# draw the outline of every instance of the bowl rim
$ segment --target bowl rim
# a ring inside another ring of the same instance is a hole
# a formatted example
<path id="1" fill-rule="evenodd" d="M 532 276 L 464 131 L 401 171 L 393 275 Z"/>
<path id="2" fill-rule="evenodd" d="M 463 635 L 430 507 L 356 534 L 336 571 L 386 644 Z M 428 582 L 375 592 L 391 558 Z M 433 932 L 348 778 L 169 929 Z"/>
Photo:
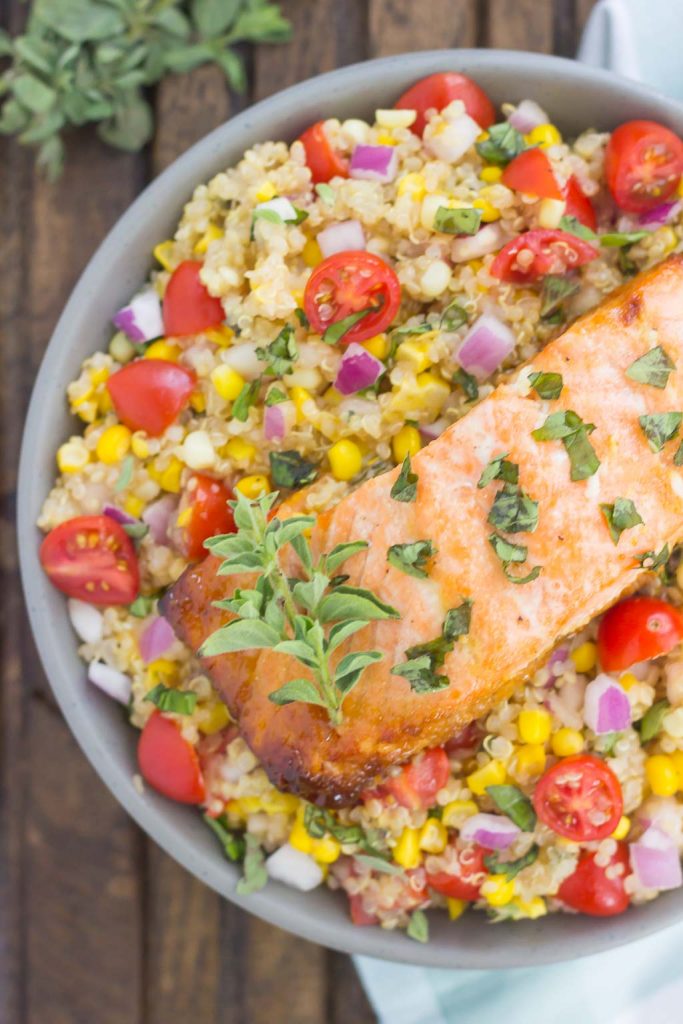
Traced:
<path id="1" fill-rule="evenodd" d="M 45 433 L 43 403 L 71 336 L 71 321 L 107 271 L 114 254 L 124 248 L 131 229 L 147 212 L 149 202 L 176 203 L 185 177 L 196 186 L 202 173 L 195 165 L 208 164 L 225 137 L 249 129 L 251 121 L 278 107 L 296 109 L 297 102 L 320 84 L 328 94 L 372 69 L 375 88 L 384 69 L 394 68 L 399 60 L 407 82 L 440 69 L 458 68 L 467 71 L 504 65 L 510 75 L 531 71 L 548 76 L 559 69 L 564 77 L 587 83 L 599 90 L 601 85 L 619 88 L 626 100 L 654 101 L 683 118 L 683 105 L 647 86 L 562 57 L 509 50 L 447 49 L 416 52 L 364 61 L 309 78 L 256 103 L 234 116 L 193 145 L 146 187 L 111 228 L 81 274 L 54 329 L 37 374 L 25 422 L 19 463 L 17 529 L 21 577 L 33 636 L 50 686 L 78 744 L 110 792 L 144 831 L 189 872 L 236 905 L 296 935 L 338 951 L 423 966 L 488 969 L 494 956 L 496 968 L 536 965 L 557 962 L 606 950 L 641 938 L 675 924 L 683 915 L 683 899 L 660 904 L 657 913 L 645 915 L 636 911 L 620 919 L 592 919 L 577 928 L 571 917 L 552 915 L 568 934 L 556 936 L 539 920 L 499 925 L 494 931 L 505 936 L 502 952 L 492 932 L 489 953 L 468 950 L 466 926 L 456 942 L 433 941 L 423 947 L 401 934 L 322 920 L 309 901 L 311 896 L 271 884 L 263 891 L 244 898 L 233 891 L 237 873 L 234 865 L 199 848 L 195 827 L 187 827 L 176 806 L 147 790 L 139 793 L 108 740 L 92 728 L 87 706 L 90 698 L 73 694 L 66 661 L 67 652 L 75 646 L 71 632 L 65 645 L 63 632 L 46 614 L 51 588 L 40 569 L 34 514 L 46 492 L 34 474 L 33 443 Z"/>

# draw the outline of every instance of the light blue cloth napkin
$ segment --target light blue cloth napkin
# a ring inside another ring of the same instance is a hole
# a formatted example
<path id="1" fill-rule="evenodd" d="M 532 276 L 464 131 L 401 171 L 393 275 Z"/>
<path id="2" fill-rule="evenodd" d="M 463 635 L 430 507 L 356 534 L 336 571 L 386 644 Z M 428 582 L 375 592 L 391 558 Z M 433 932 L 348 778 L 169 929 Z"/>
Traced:
<path id="1" fill-rule="evenodd" d="M 488 972 L 433 970 L 388 963 L 356 956 L 355 966 L 381 1024 L 561 1024 L 683 1024 L 683 925 L 631 945 L 580 961 L 531 969 Z M 606 67 L 622 75 L 648 83 L 663 92 L 683 99 L 683 0 L 600 0 L 588 20 L 577 58 L 594 66 Z"/>

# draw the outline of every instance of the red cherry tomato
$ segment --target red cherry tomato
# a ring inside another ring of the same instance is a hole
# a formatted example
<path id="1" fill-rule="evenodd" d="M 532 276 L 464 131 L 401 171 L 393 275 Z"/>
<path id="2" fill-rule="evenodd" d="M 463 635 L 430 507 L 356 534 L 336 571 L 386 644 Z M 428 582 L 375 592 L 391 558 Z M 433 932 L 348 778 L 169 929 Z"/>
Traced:
<path id="1" fill-rule="evenodd" d="M 335 177 L 348 177 L 349 173 L 348 163 L 332 146 L 325 131 L 323 121 L 314 124 L 305 130 L 299 138 L 305 148 L 306 163 L 310 170 L 313 183 L 325 183 Z"/>
<path id="2" fill-rule="evenodd" d="M 377 916 L 366 912 L 363 907 L 363 900 L 360 894 L 349 895 L 349 906 L 350 914 L 353 924 L 359 926 L 368 926 L 377 924 L 378 920 Z"/>
<path id="3" fill-rule="evenodd" d="M 154 712 L 145 725 L 139 738 L 137 754 L 140 773 L 148 784 L 168 798 L 182 803 L 200 804 L 205 796 L 205 788 L 197 752 L 182 736 L 175 723 L 158 712 Z"/>
<path id="4" fill-rule="evenodd" d="M 390 325 L 399 309 L 401 298 L 400 283 L 394 271 L 380 257 L 366 251 L 347 251 L 335 254 L 321 262 L 313 271 L 306 285 L 304 296 L 304 310 L 313 330 L 321 334 L 333 324 L 363 310 L 372 309 L 345 332 L 341 339 L 342 343 L 361 342 L 382 332 Z"/>
<path id="5" fill-rule="evenodd" d="M 683 640 L 683 614 L 669 603 L 654 598 L 642 596 L 628 598 L 613 606 L 602 619 L 598 631 L 598 655 L 601 667 L 608 672 L 621 671 L 636 663 L 658 657 L 669 652 Z"/>
<path id="6" fill-rule="evenodd" d="M 486 93 L 471 79 L 464 75 L 453 72 L 432 74 L 417 82 L 401 95 L 394 105 L 398 109 L 413 109 L 417 111 L 417 118 L 411 127 L 414 133 L 421 136 L 426 125 L 426 112 L 431 109 L 440 111 L 457 98 L 462 101 L 469 116 L 479 124 L 483 130 L 495 122 L 495 108 Z"/>
<path id="7" fill-rule="evenodd" d="M 43 540 L 40 550 L 40 562 L 53 585 L 69 596 L 96 605 L 130 604 L 139 592 L 139 568 L 134 545 L 119 523 L 106 515 L 76 516 L 54 528 Z"/>
<path id="8" fill-rule="evenodd" d="M 618 205 L 627 212 L 638 213 L 652 209 L 667 200 L 677 188 L 683 173 L 683 142 L 672 131 L 656 122 L 644 120 L 634 120 L 621 125 L 612 134 L 605 150 L 605 174 L 608 187 Z"/>
<path id="9" fill-rule="evenodd" d="M 481 887 L 486 877 L 487 872 L 484 863 L 485 852 L 480 846 L 466 846 L 458 851 L 457 865 L 458 873 L 439 872 L 432 874 L 427 874 L 427 885 L 440 894 L 450 898 L 473 901 L 479 898 Z"/>
<path id="10" fill-rule="evenodd" d="M 109 378 L 106 385 L 119 419 L 132 430 L 143 430 L 151 436 L 159 436 L 173 423 L 187 404 L 195 386 L 195 377 L 191 371 L 173 362 L 156 359 L 139 359 L 125 366 Z"/>
<path id="11" fill-rule="evenodd" d="M 565 214 L 569 217 L 574 217 L 592 231 L 597 231 L 597 218 L 592 202 L 584 193 L 576 177 L 572 175 L 565 186 L 564 195 L 566 206 Z"/>
<path id="12" fill-rule="evenodd" d="M 620 820 L 623 809 L 623 798 L 619 780 L 603 760 L 593 755 L 575 755 L 561 760 L 544 774 L 537 784 L 533 797 L 533 805 L 540 820 L 558 834 L 578 842 L 599 840 L 611 835 Z"/>
<path id="13" fill-rule="evenodd" d="M 449 756 L 461 760 L 474 754 L 478 750 L 485 735 L 485 731 L 482 727 L 479 722 L 475 720 L 467 725 L 464 729 L 445 744 L 445 750 Z"/>
<path id="14" fill-rule="evenodd" d="M 525 284 L 549 274 L 559 275 L 583 265 L 597 258 L 598 254 L 597 250 L 585 241 L 561 230 L 553 229 L 534 229 L 520 235 L 505 245 L 497 255 L 491 265 L 490 272 L 495 276 L 506 282 Z"/>
<path id="15" fill-rule="evenodd" d="M 629 907 L 630 899 L 624 888 L 624 880 L 630 872 L 628 849 L 627 843 L 620 842 L 614 855 L 607 866 L 603 867 L 595 864 L 595 854 L 585 850 L 581 853 L 575 872 L 562 882 L 558 891 L 558 898 L 569 907 L 584 914 L 602 917 L 616 915 L 622 913 Z M 616 865 L 623 866 L 624 872 L 616 877 L 608 877 L 606 871 Z"/>
<path id="16" fill-rule="evenodd" d="M 201 262 L 188 260 L 181 263 L 173 272 L 168 282 L 163 301 L 163 318 L 166 335 L 178 336 L 195 334 L 221 324 L 226 317 L 220 300 L 210 295 L 200 278 Z"/>
<path id="17" fill-rule="evenodd" d="M 425 752 L 421 759 L 405 767 L 399 775 L 388 780 L 384 787 L 385 791 L 393 795 L 400 805 L 413 809 L 432 807 L 437 793 L 447 783 L 450 772 L 450 766 L 447 754 L 443 748 L 436 748 Z"/>
<path id="18" fill-rule="evenodd" d="M 562 195 L 554 175 L 549 159 L 543 151 L 537 148 L 532 148 L 522 152 L 510 162 L 504 171 L 501 180 L 508 188 L 542 198 L 557 199 L 562 199 Z"/>
<path id="19" fill-rule="evenodd" d="M 183 547 L 189 559 L 194 560 L 202 558 L 207 552 L 203 545 L 205 540 L 217 535 L 235 532 L 235 524 L 232 510 L 227 503 L 234 498 L 233 492 L 222 483 L 204 475 L 197 474 L 191 478 L 181 505 L 181 513 L 184 508 L 191 508 L 191 517 L 184 529 Z"/>

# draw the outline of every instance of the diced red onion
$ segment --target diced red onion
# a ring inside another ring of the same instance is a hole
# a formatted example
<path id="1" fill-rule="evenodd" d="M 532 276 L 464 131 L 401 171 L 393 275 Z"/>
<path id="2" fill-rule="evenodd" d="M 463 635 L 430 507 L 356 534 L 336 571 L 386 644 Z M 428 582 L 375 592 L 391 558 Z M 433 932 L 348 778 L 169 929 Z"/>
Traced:
<path id="1" fill-rule="evenodd" d="M 442 417 L 429 424 L 424 424 L 419 426 L 419 431 L 422 437 L 428 441 L 432 441 L 438 437 L 448 428 L 449 424 L 448 420 L 444 417 Z"/>
<path id="2" fill-rule="evenodd" d="M 515 336 L 509 327 L 492 314 L 483 314 L 470 328 L 455 357 L 459 365 L 467 372 L 482 380 L 495 371 L 515 347 Z"/>
<path id="3" fill-rule="evenodd" d="M 366 242 L 362 226 L 358 220 L 353 219 L 333 224 L 323 230 L 316 236 L 316 240 L 324 257 L 327 258 L 339 252 L 363 250 L 366 248 Z"/>
<path id="4" fill-rule="evenodd" d="M 478 813 L 466 819 L 460 830 L 460 836 L 463 840 L 472 841 L 488 849 L 502 850 L 508 848 L 521 832 L 520 828 L 509 819 L 500 815 L 485 813 Z"/>
<path id="5" fill-rule="evenodd" d="M 472 236 L 457 237 L 451 244 L 450 251 L 451 260 L 457 263 L 477 259 L 497 251 L 503 246 L 505 238 L 504 229 L 497 223 L 486 224 Z"/>
<path id="6" fill-rule="evenodd" d="M 73 628 L 80 640 L 91 645 L 101 640 L 103 633 L 103 615 L 94 605 L 70 597 L 67 603 L 69 617 Z"/>
<path id="7" fill-rule="evenodd" d="M 562 645 L 555 649 L 548 660 L 547 667 L 551 669 L 557 664 L 565 662 L 569 655 L 569 649 L 566 645 Z"/>
<path id="8" fill-rule="evenodd" d="M 534 100 L 524 99 L 520 103 L 507 117 L 509 124 L 522 134 L 526 134 L 532 130 L 536 126 L 549 123 L 549 118 L 547 114 Z"/>
<path id="9" fill-rule="evenodd" d="M 371 386 L 385 370 L 384 364 L 360 345 L 352 342 L 345 350 L 339 368 L 334 387 L 343 395 L 350 395 Z"/>
<path id="10" fill-rule="evenodd" d="M 232 346 L 225 351 L 224 362 L 248 381 L 254 380 L 262 374 L 263 364 L 255 351 L 259 347 L 256 343 L 244 342 Z"/>
<path id="11" fill-rule="evenodd" d="M 95 660 L 88 665 L 88 680 L 113 699 L 125 705 L 129 702 L 131 694 L 131 680 L 127 675 L 108 665 L 103 662 Z"/>
<path id="12" fill-rule="evenodd" d="M 113 318 L 114 325 L 124 332 L 131 341 L 140 343 L 150 341 L 163 335 L 164 329 L 159 296 L 153 288 L 148 288 L 135 295 L 128 305 L 120 309 Z"/>
<path id="13" fill-rule="evenodd" d="M 357 144 L 351 156 L 349 172 L 351 178 L 363 180 L 372 180 L 387 183 L 393 181 L 396 174 L 397 164 L 396 147 L 388 145 L 379 145 Z"/>
<path id="14" fill-rule="evenodd" d="M 639 883 L 644 887 L 650 889 L 665 890 L 677 888 L 683 883 L 680 858 L 676 845 L 668 834 L 652 824 L 637 842 L 630 844 L 629 850 L 631 866 Z"/>
<path id="15" fill-rule="evenodd" d="M 175 634 L 169 622 L 161 616 L 155 616 L 144 628 L 139 639 L 139 647 L 143 661 L 147 664 L 164 656 L 175 640 Z"/>
<path id="16" fill-rule="evenodd" d="M 286 434 L 285 418 L 282 410 L 278 404 L 266 407 L 264 417 L 264 436 L 267 441 L 282 440 Z"/>
<path id="17" fill-rule="evenodd" d="M 139 520 L 117 507 L 108 504 L 103 507 L 103 514 L 122 525 L 131 525 L 139 522 Z"/>
<path id="18" fill-rule="evenodd" d="M 586 686 L 583 713 L 586 724 L 597 734 L 623 731 L 631 725 L 631 709 L 629 700 L 623 688 L 609 675 L 601 673 Z"/>
<path id="19" fill-rule="evenodd" d="M 639 215 L 638 222 L 641 227 L 655 228 L 669 223 L 678 213 L 683 205 L 680 200 L 676 201 L 663 203 L 656 207 Z"/>
<path id="20" fill-rule="evenodd" d="M 171 519 L 175 512 L 177 505 L 177 499 L 170 495 L 166 495 L 150 505 L 142 512 L 142 520 L 149 528 L 152 539 L 157 544 L 166 544 L 169 540 L 169 531 Z"/>
<path id="21" fill-rule="evenodd" d="M 312 857 L 287 843 L 266 859 L 266 869 L 270 877 L 287 885 L 305 892 L 314 889 L 323 882 L 323 873 L 320 867 Z"/>
<path id="22" fill-rule="evenodd" d="M 254 208 L 257 210 L 270 210 L 279 216 L 282 221 L 287 222 L 297 221 L 297 213 L 291 201 L 285 197 L 280 196 L 260 203 Z"/>

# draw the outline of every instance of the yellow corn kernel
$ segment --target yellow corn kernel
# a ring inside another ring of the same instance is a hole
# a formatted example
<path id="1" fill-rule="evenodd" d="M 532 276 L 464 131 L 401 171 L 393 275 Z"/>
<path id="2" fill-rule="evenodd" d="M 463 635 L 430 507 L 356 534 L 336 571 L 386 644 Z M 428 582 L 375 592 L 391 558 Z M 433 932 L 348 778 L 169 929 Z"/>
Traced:
<path id="1" fill-rule="evenodd" d="M 82 438 L 75 438 L 61 445 L 57 452 L 56 458 L 59 470 L 63 473 L 73 473 L 78 472 L 83 469 L 90 460 L 90 453 Z"/>
<path id="2" fill-rule="evenodd" d="M 387 131 L 384 131 L 377 134 L 377 144 L 382 145 L 394 146 L 397 145 L 397 141 L 391 132 Z"/>
<path id="3" fill-rule="evenodd" d="M 146 503 L 140 498 L 135 495 L 131 494 L 126 497 L 124 504 L 124 510 L 130 515 L 136 518 L 140 517 L 145 508 Z"/>
<path id="4" fill-rule="evenodd" d="M 289 837 L 289 843 L 296 849 L 304 853 L 310 854 L 312 850 L 314 841 L 305 827 L 303 820 L 303 810 L 304 806 L 302 803 L 300 808 L 297 812 L 296 818 Z"/>
<path id="5" fill-rule="evenodd" d="M 683 751 L 677 751 L 679 750 L 673 752 L 670 756 L 679 778 L 679 789 L 683 789 Z"/>
<path id="6" fill-rule="evenodd" d="M 265 474 L 254 474 L 244 477 L 235 484 L 235 488 L 246 497 L 253 500 L 270 491 L 270 480 Z"/>
<path id="7" fill-rule="evenodd" d="M 678 238 L 673 228 L 669 224 L 659 228 L 656 232 L 656 239 L 663 247 L 663 255 L 668 254 L 674 250 L 678 244 Z"/>
<path id="8" fill-rule="evenodd" d="M 428 354 L 430 341 L 423 338 L 409 338 L 400 345 L 397 354 L 397 359 L 400 361 L 410 362 L 414 373 L 418 374 L 428 369 L 432 363 Z"/>
<path id="9" fill-rule="evenodd" d="M 261 797 L 255 796 L 247 796 L 243 797 L 237 798 L 236 802 L 239 810 L 242 816 L 246 817 L 249 815 L 258 813 L 263 810 L 263 802 Z"/>
<path id="10" fill-rule="evenodd" d="M 631 824 L 630 818 L 626 815 L 622 815 L 615 829 L 611 835 L 611 837 L 617 840 L 621 840 L 625 839 L 629 832 Z"/>
<path id="11" fill-rule="evenodd" d="M 132 434 L 129 428 L 120 423 L 106 429 L 97 441 L 96 454 L 98 459 L 106 464 L 111 465 L 118 463 L 126 456 L 130 448 Z"/>
<path id="12" fill-rule="evenodd" d="M 210 224 L 206 231 L 194 246 L 194 253 L 202 255 L 206 253 L 211 243 L 220 239 L 224 234 L 223 230 L 214 224 Z"/>
<path id="13" fill-rule="evenodd" d="M 331 836 L 326 836 L 322 838 L 313 840 L 311 852 L 315 860 L 322 865 L 328 865 L 335 862 L 341 854 L 341 843 Z"/>
<path id="14" fill-rule="evenodd" d="M 506 778 L 506 769 L 504 763 L 498 760 L 494 759 L 487 764 L 471 773 L 466 779 L 468 787 L 473 794 L 480 796 L 484 795 L 488 786 L 503 784 Z"/>
<path id="15" fill-rule="evenodd" d="M 474 200 L 472 204 L 475 209 L 479 209 L 482 214 L 481 220 L 485 223 L 494 222 L 501 218 L 501 212 L 486 196 L 487 188 L 480 189 L 480 197 Z"/>
<path id="16" fill-rule="evenodd" d="M 407 455 L 414 455 L 421 449 L 421 438 L 418 429 L 411 425 L 405 424 L 392 439 L 392 451 L 395 462 L 399 464 L 403 462 Z"/>
<path id="17" fill-rule="evenodd" d="M 227 802 L 225 806 L 225 811 L 231 821 L 237 818 L 244 822 L 244 816 L 240 809 L 239 803 L 237 799 L 234 799 Z"/>
<path id="18" fill-rule="evenodd" d="M 571 652 L 571 659 L 577 672 L 584 673 L 590 672 L 595 667 L 597 660 L 597 648 L 595 644 L 591 642 L 585 642 Z"/>
<path id="19" fill-rule="evenodd" d="M 548 123 L 536 125 L 525 137 L 525 141 L 530 145 L 544 149 L 562 142 L 562 138 L 561 134 L 555 125 Z"/>
<path id="20" fill-rule="evenodd" d="M 475 142 L 480 143 L 487 140 L 490 137 L 488 131 L 483 131 L 476 137 Z"/>
<path id="21" fill-rule="evenodd" d="M 176 518 L 176 526 L 181 528 L 187 526 L 193 518 L 193 506 L 189 505 L 181 511 Z"/>
<path id="22" fill-rule="evenodd" d="M 137 458 L 144 459 L 148 457 L 150 453 L 149 445 L 145 433 L 141 431 L 136 431 L 131 438 L 131 449 L 133 453 Z"/>
<path id="23" fill-rule="evenodd" d="M 323 397 L 326 404 L 335 407 L 340 404 L 344 397 L 333 385 L 330 385 L 324 393 Z"/>
<path id="24" fill-rule="evenodd" d="M 197 722 L 198 729 L 207 736 L 213 734 L 224 728 L 230 721 L 230 716 L 227 708 L 222 702 L 217 701 L 208 708 L 204 708 Z"/>
<path id="25" fill-rule="evenodd" d="M 203 413 L 206 409 L 206 400 L 204 394 L 198 390 L 193 392 L 189 401 L 190 406 L 196 413 Z"/>
<path id="26" fill-rule="evenodd" d="M 562 727 L 552 736 L 551 743 L 551 747 L 553 752 L 556 756 L 563 757 L 579 753 L 584 749 L 584 737 L 578 730 L 567 727 Z"/>
<path id="27" fill-rule="evenodd" d="M 638 679 L 632 672 L 625 672 L 620 676 L 619 683 L 626 692 L 634 686 L 638 685 L 640 681 Z"/>
<path id="28" fill-rule="evenodd" d="M 91 370 L 90 375 L 90 380 L 93 387 L 97 387 L 107 381 L 110 375 L 108 367 L 104 366 Z"/>
<path id="29" fill-rule="evenodd" d="M 380 108 L 375 111 L 375 119 L 377 126 L 385 128 L 408 128 L 415 122 L 417 115 L 416 110 L 406 109 L 394 109 Z"/>
<path id="30" fill-rule="evenodd" d="M 647 758 L 645 764 L 645 772 L 647 780 L 653 793 L 658 796 L 671 796 L 676 792 L 679 786 L 679 779 L 675 764 L 671 758 L 666 755 L 654 755 Z"/>
<path id="31" fill-rule="evenodd" d="M 170 493 L 179 493 L 180 489 L 180 480 L 183 467 L 183 463 L 173 455 L 167 468 L 161 473 L 160 482 L 161 488 Z"/>
<path id="32" fill-rule="evenodd" d="M 238 397 L 244 386 L 245 380 L 242 375 L 226 364 L 220 364 L 211 371 L 210 378 L 214 388 L 220 397 L 227 401 L 233 401 Z"/>
<path id="33" fill-rule="evenodd" d="M 405 828 L 401 834 L 393 852 L 393 860 L 406 870 L 410 870 L 418 867 L 421 862 L 421 855 L 419 843 L 419 830 L 414 828 Z"/>
<path id="34" fill-rule="evenodd" d="M 282 793 L 274 789 L 264 795 L 262 799 L 263 810 L 269 814 L 283 814 L 292 815 L 297 812 L 301 802 L 294 794 Z"/>
<path id="35" fill-rule="evenodd" d="M 307 266 L 313 268 L 323 261 L 324 258 L 318 242 L 314 239 L 308 239 L 305 244 L 302 251 L 302 256 L 304 261 Z"/>
<path id="36" fill-rule="evenodd" d="M 277 190 L 272 181 L 266 180 L 257 190 L 255 193 L 255 198 L 258 203 L 267 202 L 277 196 Z"/>
<path id="37" fill-rule="evenodd" d="M 467 908 L 468 904 L 465 900 L 449 897 L 447 900 L 447 908 L 450 921 L 454 921 L 461 917 Z"/>
<path id="38" fill-rule="evenodd" d="M 80 395 L 70 400 L 71 409 L 76 410 L 94 397 L 94 387 L 89 387 Z"/>
<path id="39" fill-rule="evenodd" d="M 294 289 L 290 292 L 292 297 L 297 306 L 297 307 L 301 308 L 303 304 L 304 292 L 300 289 Z"/>
<path id="40" fill-rule="evenodd" d="M 232 344 L 235 336 L 233 330 L 225 324 L 214 328 L 208 329 L 203 332 L 206 338 L 212 343 L 219 347 L 226 347 Z"/>
<path id="41" fill-rule="evenodd" d="M 540 227 L 548 229 L 554 229 L 558 228 L 566 211 L 566 203 L 564 200 L 545 197 L 541 200 L 538 210 L 538 223 Z"/>
<path id="42" fill-rule="evenodd" d="M 154 247 L 153 252 L 154 257 L 164 270 L 168 271 L 172 271 L 175 265 L 172 256 L 173 256 L 174 244 L 173 240 L 167 240 Z"/>
<path id="43" fill-rule="evenodd" d="M 529 919 L 536 919 L 547 914 L 547 907 L 544 899 L 539 896 L 535 896 L 528 900 L 518 898 L 514 900 L 513 905 L 519 912 L 520 916 Z"/>
<path id="44" fill-rule="evenodd" d="M 100 391 L 97 399 L 98 411 L 103 415 L 105 415 L 113 409 L 113 403 L 109 391 L 105 388 Z"/>
<path id="45" fill-rule="evenodd" d="M 305 419 L 304 410 L 306 403 L 313 401 L 313 397 L 309 391 L 301 386 L 295 385 L 289 390 L 290 397 L 296 407 L 297 413 L 299 419 Z"/>
<path id="46" fill-rule="evenodd" d="M 517 724 L 520 737 L 523 742 L 529 744 L 543 744 L 549 739 L 552 728 L 552 717 L 546 709 L 541 708 L 524 709 L 520 712 Z"/>
<path id="47" fill-rule="evenodd" d="M 148 346 L 144 353 L 144 358 L 151 359 L 164 360 L 174 362 L 178 360 L 181 351 L 179 347 L 162 339 L 153 342 Z"/>
<path id="48" fill-rule="evenodd" d="M 252 460 L 256 454 L 257 450 L 253 444 L 244 440 L 240 437 L 233 437 L 222 447 L 221 454 L 225 457 L 238 462 L 247 462 Z"/>
<path id="49" fill-rule="evenodd" d="M 360 471 L 362 464 L 362 454 L 358 445 L 350 439 L 341 439 L 331 446 L 328 452 L 328 458 L 332 474 L 338 481 L 346 481 L 351 479 Z"/>
<path id="50" fill-rule="evenodd" d="M 518 748 L 515 761 L 515 767 L 518 774 L 530 777 L 536 777 L 541 775 L 545 768 L 546 760 L 546 754 L 543 744 L 539 743 L 526 743 Z"/>
<path id="51" fill-rule="evenodd" d="M 150 689 L 161 683 L 168 686 L 174 683 L 177 677 L 178 672 L 178 668 L 177 664 L 169 659 L 163 658 L 159 658 L 149 663 L 147 667 L 147 682 Z"/>
<path id="52" fill-rule="evenodd" d="M 505 875 L 491 875 L 484 882 L 481 889 L 481 894 L 492 907 L 501 907 L 506 905 L 511 902 L 515 894 L 515 887 L 514 880 L 508 880 Z"/>
<path id="53" fill-rule="evenodd" d="M 397 184 L 397 192 L 398 196 L 409 194 L 412 199 L 416 201 L 421 201 L 425 194 L 426 190 L 426 185 L 424 175 L 416 172 L 411 172 L 400 178 Z"/>
<path id="54" fill-rule="evenodd" d="M 503 172 L 502 168 L 494 165 L 490 165 L 483 168 L 480 172 L 480 179 L 488 184 L 495 184 L 501 180 Z"/>
<path id="55" fill-rule="evenodd" d="M 389 343 L 386 334 L 381 333 L 361 343 L 363 348 L 376 358 L 381 360 L 385 359 L 389 351 Z"/>
<path id="56" fill-rule="evenodd" d="M 419 848 L 426 852 L 434 854 L 440 853 L 445 850 L 448 840 L 448 835 L 446 827 L 438 818 L 428 818 L 422 827 L 419 832 Z"/>
<path id="57" fill-rule="evenodd" d="M 450 388 L 446 381 L 437 374 L 428 370 L 417 375 L 416 380 L 418 388 L 418 396 L 421 396 L 422 405 L 429 408 L 436 407 L 440 410 L 443 404 L 450 393 Z"/>
<path id="58" fill-rule="evenodd" d="M 469 817 L 477 813 L 479 809 L 476 803 L 472 800 L 452 800 L 444 807 L 441 820 L 446 827 L 456 827 L 460 822 L 463 816 Z"/>

